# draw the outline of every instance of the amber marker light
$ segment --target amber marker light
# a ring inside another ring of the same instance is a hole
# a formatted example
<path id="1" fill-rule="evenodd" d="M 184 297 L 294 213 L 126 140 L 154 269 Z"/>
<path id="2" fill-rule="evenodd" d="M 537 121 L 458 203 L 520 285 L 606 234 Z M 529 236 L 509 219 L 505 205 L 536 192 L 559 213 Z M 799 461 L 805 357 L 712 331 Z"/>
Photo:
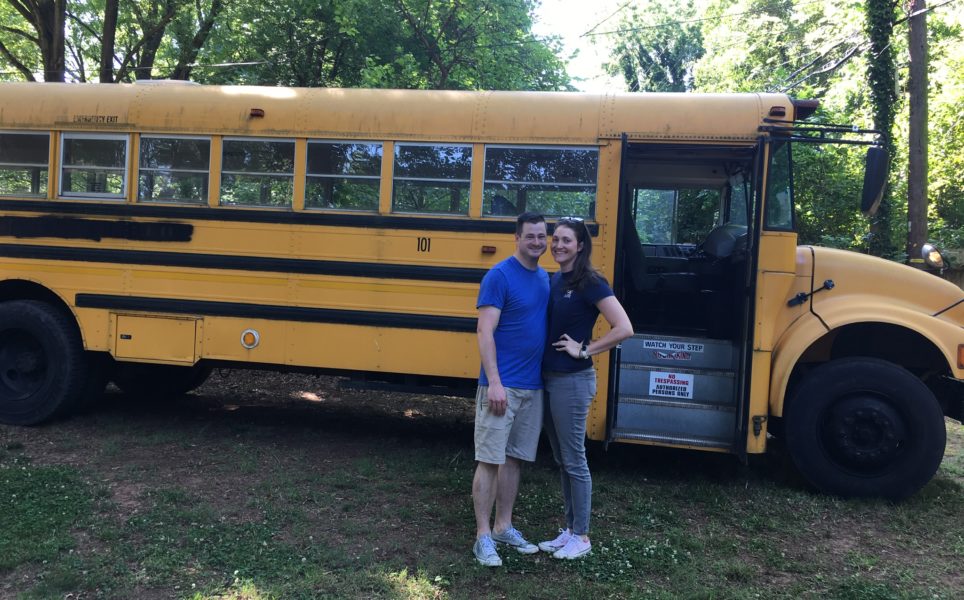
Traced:
<path id="1" fill-rule="evenodd" d="M 260 335 L 255 329 L 245 329 L 241 335 L 241 345 L 245 348 L 250 350 L 258 346 L 260 342 Z"/>
<path id="2" fill-rule="evenodd" d="M 251 108 L 249 115 L 252 118 L 263 118 L 265 115 L 265 111 L 260 108 Z"/>
<path id="3" fill-rule="evenodd" d="M 496 246 L 491 246 L 486 245 L 482 246 L 481 251 L 484 254 L 494 254 L 496 251 Z"/>

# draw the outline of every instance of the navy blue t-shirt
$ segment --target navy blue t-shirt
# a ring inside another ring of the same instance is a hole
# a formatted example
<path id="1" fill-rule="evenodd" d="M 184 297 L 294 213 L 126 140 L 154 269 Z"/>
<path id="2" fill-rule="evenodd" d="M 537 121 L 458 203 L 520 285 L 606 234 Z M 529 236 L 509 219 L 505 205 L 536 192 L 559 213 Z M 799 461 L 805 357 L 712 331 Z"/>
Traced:
<path id="1" fill-rule="evenodd" d="M 513 255 L 491 267 L 481 283 L 476 307 L 492 306 L 501 310 L 500 318 L 494 334 L 498 370 L 502 385 L 507 388 L 528 389 L 539 389 L 543 388 L 541 373 L 542 352 L 546 337 L 546 315 L 549 292 L 549 275 L 540 267 L 533 271 L 524 267 Z M 488 381 L 483 367 L 480 371 L 479 385 L 488 385 Z"/>
<path id="2" fill-rule="evenodd" d="M 592 277 L 581 290 L 570 289 L 568 282 L 572 275 L 571 271 L 567 273 L 557 272 L 551 276 L 548 335 L 543 358 L 543 370 L 549 372 L 576 372 L 592 367 L 591 359 L 574 359 L 566 352 L 558 350 L 550 344 L 559 340 L 564 333 L 580 343 L 587 343 L 591 340 L 592 331 L 599 314 L 596 303 L 605 298 L 615 294 L 602 276 Z"/>

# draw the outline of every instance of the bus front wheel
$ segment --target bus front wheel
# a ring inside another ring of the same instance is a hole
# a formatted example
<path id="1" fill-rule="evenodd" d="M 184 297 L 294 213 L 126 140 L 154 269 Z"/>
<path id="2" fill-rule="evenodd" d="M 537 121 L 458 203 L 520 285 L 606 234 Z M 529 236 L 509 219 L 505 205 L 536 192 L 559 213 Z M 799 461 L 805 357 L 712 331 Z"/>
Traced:
<path id="1" fill-rule="evenodd" d="M 32 300 L 15 300 L 0 303 L 0 422 L 13 425 L 33 425 L 61 415 L 73 407 L 84 390 L 86 361 L 79 333 L 66 315 L 47 304 Z"/>
<path id="2" fill-rule="evenodd" d="M 812 370 L 795 390 L 784 411 L 785 441 L 791 458 L 799 471 L 811 484 L 825 492 L 842 496 L 873 496 L 898 500 L 913 494 L 926 484 L 936 472 L 942 460 L 946 437 L 944 418 L 934 394 L 919 379 L 898 365 L 874 358 L 852 357 L 830 361 Z"/>

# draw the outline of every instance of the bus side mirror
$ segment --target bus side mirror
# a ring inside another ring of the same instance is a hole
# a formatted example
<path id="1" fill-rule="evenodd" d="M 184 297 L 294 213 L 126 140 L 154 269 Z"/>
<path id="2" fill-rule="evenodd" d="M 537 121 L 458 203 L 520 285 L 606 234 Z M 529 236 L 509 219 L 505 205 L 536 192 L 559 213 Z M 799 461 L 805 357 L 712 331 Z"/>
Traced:
<path id="1" fill-rule="evenodd" d="M 861 212 L 868 216 L 874 215 L 879 207 L 887 181 L 889 166 L 889 158 L 885 149 L 878 146 L 870 146 L 866 154 L 864 179 L 862 192 L 861 205 Z"/>

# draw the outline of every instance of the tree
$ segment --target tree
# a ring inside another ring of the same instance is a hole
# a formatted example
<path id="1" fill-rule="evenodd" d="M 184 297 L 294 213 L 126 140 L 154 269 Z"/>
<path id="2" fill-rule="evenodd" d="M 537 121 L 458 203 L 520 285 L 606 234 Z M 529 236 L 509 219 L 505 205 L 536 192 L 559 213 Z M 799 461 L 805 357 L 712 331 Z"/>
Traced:
<path id="1" fill-rule="evenodd" d="M 119 7 L 119 0 L 107 0 L 105 5 L 104 14 L 104 21 L 102 39 L 102 45 L 100 59 L 100 72 L 99 79 L 101 83 L 113 83 L 113 66 L 115 46 L 115 40 Z"/>
<path id="2" fill-rule="evenodd" d="M 219 27 L 203 50 L 205 62 L 239 64 L 235 68 L 202 69 L 196 73 L 195 80 L 211 83 L 253 83 L 265 85 L 318 86 L 357 85 L 366 63 L 363 43 L 370 35 L 374 45 L 393 34 L 379 11 L 366 10 L 371 3 L 358 0 L 293 0 L 266 0 L 262 2 L 236 2 L 226 8 Z"/>
<path id="3" fill-rule="evenodd" d="M 92 77 L 103 83 L 149 79 L 157 75 L 164 77 L 188 78 L 201 49 L 210 37 L 227 0 L 132 0 L 126 3 L 115 0 L 90 0 L 67 2 L 63 0 L 6 0 L 0 7 L 0 62 L 12 66 L 23 80 L 36 81 L 35 71 L 43 69 L 45 81 L 87 81 Z M 159 55 L 164 61 L 160 74 L 156 70 Z"/>
<path id="4" fill-rule="evenodd" d="M 630 73 L 626 80 L 631 89 L 681 89 L 665 83 L 679 78 L 659 75 L 660 60 L 648 60 L 658 75 L 650 77 L 637 56 L 671 56 L 657 49 L 680 47 L 687 37 L 686 28 L 698 22 L 704 52 L 691 67 L 692 81 L 684 89 L 703 92 L 784 91 L 796 97 L 819 99 L 822 107 L 812 118 L 817 121 L 853 124 L 882 131 L 892 157 L 891 189 L 882 210 L 869 224 L 857 211 L 862 168 L 858 153 L 852 149 L 799 145 L 794 148 L 800 240 L 854 249 L 897 258 L 899 238 L 906 236 L 904 209 L 913 211 L 915 202 L 908 197 L 914 180 L 931 191 L 931 208 L 926 219 L 937 240 L 950 245 L 964 245 L 964 123 L 959 108 L 964 99 L 964 70 L 960 11 L 951 9 L 928 12 L 933 76 L 929 89 L 930 107 L 915 113 L 929 118 L 929 177 L 912 174 L 902 166 L 909 161 L 909 103 L 900 102 L 905 89 L 910 96 L 911 78 L 907 69 L 908 41 L 893 0 L 840 3 L 793 0 L 711 0 L 700 13 L 691 14 L 681 9 L 683 0 L 668 5 L 651 3 L 620 25 L 610 66 L 611 72 Z M 925 217 L 910 216 L 911 225 L 925 226 Z M 941 9 L 945 1 L 933 0 L 930 8 Z M 626 38 L 638 42 L 635 47 L 625 43 Z M 913 192 L 926 200 L 925 191 Z"/>
<path id="5" fill-rule="evenodd" d="M 6 74 L 33 81 L 38 70 L 45 69 L 47 81 L 95 79 L 104 83 L 156 78 L 194 79 L 202 82 L 305 86 L 360 86 L 453 89 L 571 89 L 562 61 L 556 56 L 560 43 L 533 37 L 531 14 L 537 0 L 249 0 L 37 0 L 0 0 L 0 63 L 13 69 Z"/>
<path id="6" fill-rule="evenodd" d="M 684 0 L 675 5 L 653 4 L 644 14 L 635 6 L 621 21 L 614 38 L 613 61 L 604 66 L 611 75 L 621 75 L 626 82 L 629 91 L 678 92 L 692 91 L 694 82 L 693 68 L 704 52 L 701 24 L 691 20 L 696 16 L 692 0 Z"/>
<path id="7" fill-rule="evenodd" d="M 892 162 L 896 156 L 896 147 L 893 137 L 895 118 L 899 100 L 896 87 L 896 69 L 892 40 L 896 12 L 893 0 L 866 0 L 866 18 L 865 25 L 869 41 L 870 56 L 867 65 L 867 76 L 873 116 L 874 128 L 883 133 L 883 144 Z M 876 214 L 871 219 L 871 227 L 869 248 L 871 253 L 878 256 L 893 257 L 897 249 L 892 238 L 892 192 L 888 189 L 885 193 Z"/>
<path id="8" fill-rule="evenodd" d="M 388 3 L 375 0 L 267 0 L 259 3 L 237 2 L 228 9 L 203 53 L 206 62 L 239 64 L 237 68 L 198 72 L 196 80 L 215 83 L 255 83 L 271 85 L 461 89 L 568 89 L 569 80 L 551 42 L 535 39 L 531 33 L 532 0 L 398 0 Z"/>
<path id="9" fill-rule="evenodd" d="M 187 79 L 201 49 L 208 39 L 224 4 L 224 0 L 197 1 L 193 0 L 139 0 L 120 3 L 118 15 L 112 15 L 114 0 L 108 0 L 103 4 L 97 1 L 72 2 L 68 15 L 72 26 L 68 46 L 72 58 L 69 69 L 73 78 L 85 82 L 87 71 L 98 70 L 101 83 L 160 78 Z"/>
<path id="10" fill-rule="evenodd" d="M 930 202 L 928 215 L 930 239 L 945 248 L 964 248 L 964 114 L 961 110 L 964 99 L 964 15 L 960 11 L 935 10 L 929 14 L 929 68 L 932 75 L 929 79 L 929 137 L 928 186 Z"/>
<path id="11" fill-rule="evenodd" d="M 8 4 L 18 13 L 19 19 L 11 24 L 3 24 L 1 31 L 18 39 L 28 41 L 39 50 L 45 81 L 65 81 L 65 38 L 66 0 L 7 0 Z M 30 65 L 35 64 L 32 58 L 16 51 L 26 51 L 29 46 L 17 45 L 0 40 L 0 54 L 29 81 L 36 81 Z M 29 32 L 28 27 L 33 29 L 33 33 Z"/>
<path id="12" fill-rule="evenodd" d="M 550 46 L 530 34 L 532 23 L 531 14 L 535 3 L 531 0 L 453 0 L 446 2 L 435 0 L 393 0 L 394 20 L 400 20 L 406 26 L 401 33 L 400 48 L 409 58 L 398 64 L 416 68 L 423 78 L 418 86 L 433 89 L 517 89 L 550 90 L 569 89 L 564 67 Z M 411 76 L 403 73 L 402 82 L 411 82 Z"/>

